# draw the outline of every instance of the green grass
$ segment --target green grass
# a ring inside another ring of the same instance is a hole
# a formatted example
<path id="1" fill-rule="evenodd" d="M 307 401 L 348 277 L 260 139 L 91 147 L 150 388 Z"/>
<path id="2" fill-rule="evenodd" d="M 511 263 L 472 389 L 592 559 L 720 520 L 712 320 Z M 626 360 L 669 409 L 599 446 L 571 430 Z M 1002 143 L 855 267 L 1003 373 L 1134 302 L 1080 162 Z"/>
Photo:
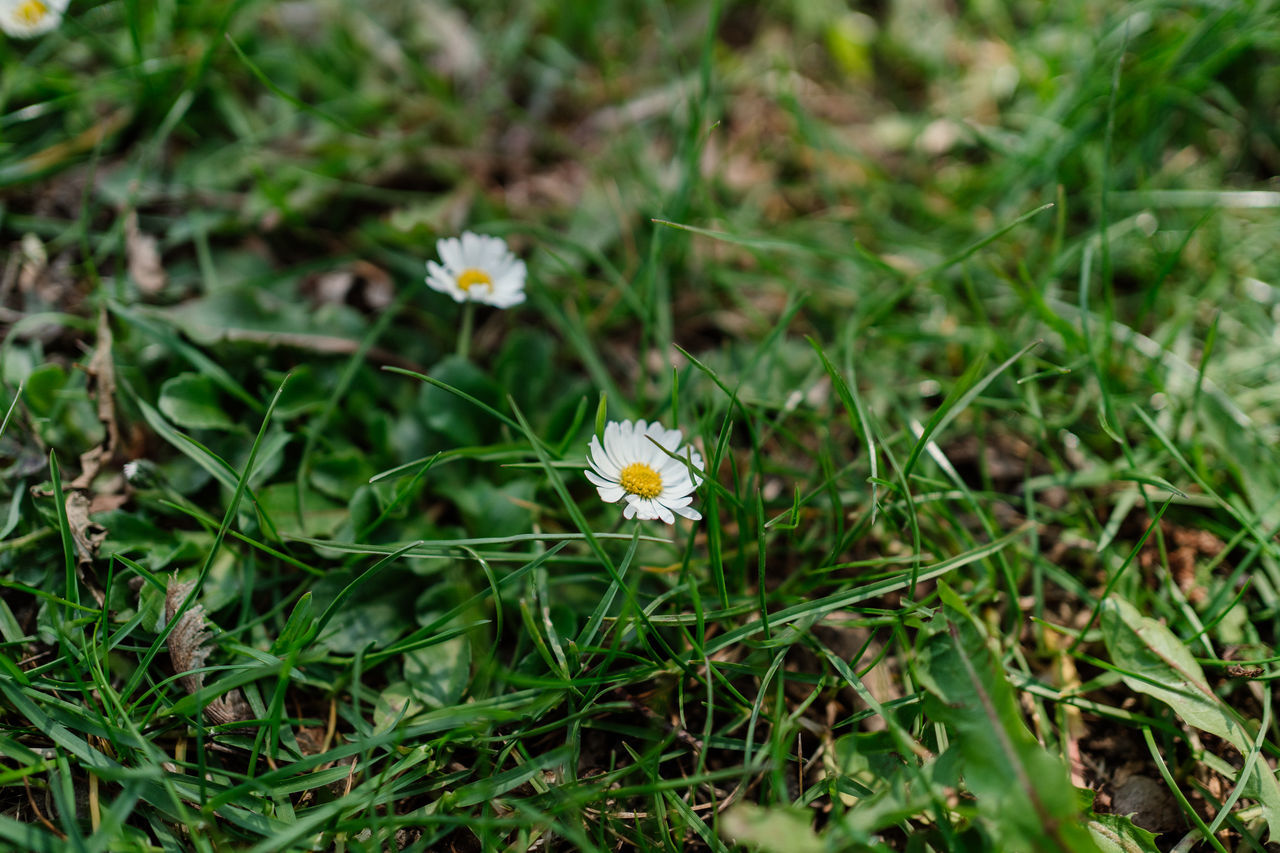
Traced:
<path id="1" fill-rule="evenodd" d="M 1270 4 L 888 2 L 850 13 L 842 4 L 554 4 L 140 3 L 73 4 L 59 29 L 32 42 L 0 42 L 0 410 L 0 847 L 35 850 L 593 850 L 689 851 L 1264 850 L 1280 827 L 1279 736 L 1270 697 L 1280 625 L 1279 264 L 1275 175 L 1280 169 L 1280 21 Z M 582 477 L 589 436 L 623 417 L 679 427 L 708 460 L 695 523 L 626 522 Z M 456 354 L 463 311 L 422 282 L 437 239 L 468 229 L 505 237 L 529 266 L 528 302 L 507 312 L 479 306 L 466 358 Z"/>

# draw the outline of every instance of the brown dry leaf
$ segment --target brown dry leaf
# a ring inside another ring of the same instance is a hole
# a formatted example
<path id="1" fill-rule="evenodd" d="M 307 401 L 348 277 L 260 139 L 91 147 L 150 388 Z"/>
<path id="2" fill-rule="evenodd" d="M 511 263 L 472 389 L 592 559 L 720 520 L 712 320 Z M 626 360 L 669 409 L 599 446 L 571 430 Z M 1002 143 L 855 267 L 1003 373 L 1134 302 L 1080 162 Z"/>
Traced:
<path id="1" fill-rule="evenodd" d="M 48 267 L 48 256 L 46 248 L 38 236 L 32 233 L 25 233 L 22 238 L 19 250 L 12 257 L 20 260 L 20 267 L 17 278 L 17 285 L 19 292 L 28 293 L 35 291 L 40 280 Z"/>
<path id="2" fill-rule="evenodd" d="M 91 567 L 98 548 L 107 535 L 107 529 L 89 518 L 90 500 L 84 490 L 72 489 L 67 492 L 65 498 L 65 506 L 69 527 L 76 546 L 76 553 L 77 566 L 83 571 Z"/>
<path id="3" fill-rule="evenodd" d="M 119 444 L 120 435 L 114 407 L 116 388 L 112 350 L 113 346 L 113 336 L 105 307 L 100 310 L 95 351 L 85 369 L 91 380 L 96 403 L 98 420 L 103 424 L 106 437 L 102 444 L 85 452 L 80 458 L 81 474 L 69 484 L 72 489 L 87 489 L 100 470 L 114 455 Z"/>
<path id="4" fill-rule="evenodd" d="M 103 605 L 106 597 L 89 574 L 98 549 L 108 532 L 106 528 L 90 519 L 91 504 L 87 491 L 78 489 L 72 489 L 65 492 L 64 504 L 68 525 L 75 547 L 76 572 L 78 577 L 90 592 L 99 606 Z M 41 492 L 40 494 L 51 496 L 52 492 Z"/>
<path id="5" fill-rule="evenodd" d="M 179 674 L 178 682 L 187 693 L 195 693 L 204 687 L 204 673 L 198 671 L 204 664 L 211 650 L 207 643 L 211 635 L 206 625 L 205 611 L 201 604 L 193 604 L 184 611 L 174 626 L 167 640 L 173 670 Z M 250 719 L 251 711 L 239 691 L 235 691 L 219 697 L 204 707 L 204 715 L 213 725 L 224 725 Z M 192 588 L 193 582 L 180 582 L 172 576 L 167 586 L 165 606 L 166 622 L 172 621 Z"/>
<path id="6" fill-rule="evenodd" d="M 1216 558 L 1226 545 L 1222 540 L 1208 531 L 1179 526 L 1162 519 L 1160 528 L 1167 541 L 1166 553 L 1168 572 L 1191 603 L 1200 603 L 1208 592 L 1197 580 L 1196 567 L 1200 558 Z M 1160 559 L 1159 544 L 1152 539 L 1144 547 L 1139 556 L 1139 564 L 1145 569 L 1150 570 L 1158 564 Z"/>
<path id="7" fill-rule="evenodd" d="M 126 250 L 128 273 L 144 295 L 153 295 L 163 290 L 167 282 L 167 275 L 163 267 L 156 238 L 141 231 L 136 210 L 130 210 L 126 218 L 125 227 Z"/>
<path id="8" fill-rule="evenodd" d="M 395 293 L 394 283 L 390 274 L 383 269 L 367 261 L 358 259 L 337 269 L 325 271 L 304 279 L 300 286 L 300 291 L 318 304 L 349 304 L 373 312 L 384 310 L 393 300 Z"/>

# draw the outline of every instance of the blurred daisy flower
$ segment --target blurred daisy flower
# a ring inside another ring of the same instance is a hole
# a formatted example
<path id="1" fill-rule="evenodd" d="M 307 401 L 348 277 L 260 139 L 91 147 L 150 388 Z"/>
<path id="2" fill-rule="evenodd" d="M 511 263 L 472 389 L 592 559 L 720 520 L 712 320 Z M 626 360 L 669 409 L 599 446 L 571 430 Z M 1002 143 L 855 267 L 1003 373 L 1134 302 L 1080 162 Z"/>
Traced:
<path id="1" fill-rule="evenodd" d="M 479 302 L 505 309 L 523 302 L 526 273 L 526 265 L 512 253 L 503 239 L 466 232 L 461 236 L 441 239 L 437 243 L 437 250 L 443 265 L 428 260 L 426 282 L 431 288 L 451 296 L 458 302 Z"/>
<path id="2" fill-rule="evenodd" d="M 679 450 L 682 434 L 679 430 L 664 428 L 661 424 L 636 421 L 609 422 L 605 428 L 603 444 L 593 435 L 589 446 L 587 478 L 595 485 L 602 500 L 613 503 L 625 498 L 624 517 L 645 520 L 660 519 L 669 524 L 674 524 L 676 514 L 692 520 L 700 520 L 701 514 L 690 507 L 693 491 L 702 483 L 702 477 L 690 473 L 690 466 L 700 473 L 703 468 L 702 456 L 690 446 Z M 672 458 L 668 452 L 681 458 Z"/>
<path id="3" fill-rule="evenodd" d="M 44 34 L 57 27 L 70 0 L 0 0 L 0 29 L 10 36 L 17 38 L 30 38 Z"/>

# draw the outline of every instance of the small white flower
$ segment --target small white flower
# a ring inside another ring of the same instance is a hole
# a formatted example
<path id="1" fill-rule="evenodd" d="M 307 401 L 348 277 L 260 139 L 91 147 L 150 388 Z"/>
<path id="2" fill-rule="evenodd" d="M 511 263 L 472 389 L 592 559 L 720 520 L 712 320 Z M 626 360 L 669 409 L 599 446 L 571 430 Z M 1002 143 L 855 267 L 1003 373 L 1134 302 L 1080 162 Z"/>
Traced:
<path id="1" fill-rule="evenodd" d="M 30 38 L 41 35 L 57 27 L 70 0 L 0 0 L 0 28 L 10 36 L 17 38 Z"/>
<path id="2" fill-rule="evenodd" d="M 476 301 L 506 309 L 525 300 L 526 267 L 523 261 L 515 257 L 501 238 L 465 232 L 459 238 L 445 238 L 437 241 L 437 250 L 443 265 L 428 260 L 426 282 L 431 288 L 449 295 L 459 302 Z"/>
<path id="3" fill-rule="evenodd" d="M 679 430 L 668 430 L 656 422 L 650 424 L 640 421 L 609 422 L 605 428 L 603 445 L 594 435 L 589 446 L 587 478 L 595 485 L 602 500 L 612 503 L 625 498 L 624 517 L 645 520 L 660 519 L 669 524 L 675 523 L 675 513 L 692 520 L 700 520 L 701 514 L 690 507 L 693 491 L 702 483 L 702 477 L 690 473 L 689 464 L 700 473 L 703 468 L 702 456 L 690 446 L 679 450 L 682 435 Z M 664 450 L 681 458 L 671 458 Z"/>
<path id="4" fill-rule="evenodd" d="M 138 477 L 139 471 L 139 462 L 135 460 L 124 463 L 122 471 L 127 481 L 133 481 Z"/>

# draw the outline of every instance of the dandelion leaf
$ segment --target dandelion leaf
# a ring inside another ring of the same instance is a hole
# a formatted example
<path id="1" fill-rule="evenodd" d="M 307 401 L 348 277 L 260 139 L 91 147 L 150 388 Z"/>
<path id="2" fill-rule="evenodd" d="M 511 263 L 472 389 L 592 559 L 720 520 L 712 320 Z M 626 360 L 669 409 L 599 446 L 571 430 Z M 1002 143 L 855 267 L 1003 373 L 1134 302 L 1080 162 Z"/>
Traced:
<path id="1" fill-rule="evenodd" d="M 822 853 L 827 847 L 812 828 L 812 818 L 805 811 L 781 806 L 766 807 L 743 801 L 723 814 L 720 829 L 721 835 L 728 841 L 768 853 Z"/>
<path id="2" fill-rule="evenodd" d="M 1078 852 L 1099 850 L 1083 822 L 1080 806 L 1065 763 L 1042 748 L 1023 722 L 1015 694 L 988 642 L 983 628 L 949 586 L 939 585 L 945 607 L 919 639 L 917 654 L 917 677 L 928 693 L 926 712 L 931 719 L 947 724 L 953 732 L 953 749 L 959 749 L 964 783 L 976 798 L 978 811 L 1004 848 Z"/>
<path id="3" fill-rule="evenodd" d="M 1169 706 L 1186 724 L 1225 739 L 1245 756 L 1253 750 L 1252 737 L 1232 710 L 1212 689 L 1191 652 L 1175 634 L 1157 620 L 1143 616 L 1124 599 L 1113 596 L 1102 603 L 1101 616 L 1103 637 L 1112 660 L 1119 669 L 1125 684 L 1132 690 L 1151 696 Z M 1271 838 L 1276 840 L 1280 825 L 1280 785 L 1265 762 L 1258 760 L 1242 791 L 1244 796 L 1258 800 Z"/>

